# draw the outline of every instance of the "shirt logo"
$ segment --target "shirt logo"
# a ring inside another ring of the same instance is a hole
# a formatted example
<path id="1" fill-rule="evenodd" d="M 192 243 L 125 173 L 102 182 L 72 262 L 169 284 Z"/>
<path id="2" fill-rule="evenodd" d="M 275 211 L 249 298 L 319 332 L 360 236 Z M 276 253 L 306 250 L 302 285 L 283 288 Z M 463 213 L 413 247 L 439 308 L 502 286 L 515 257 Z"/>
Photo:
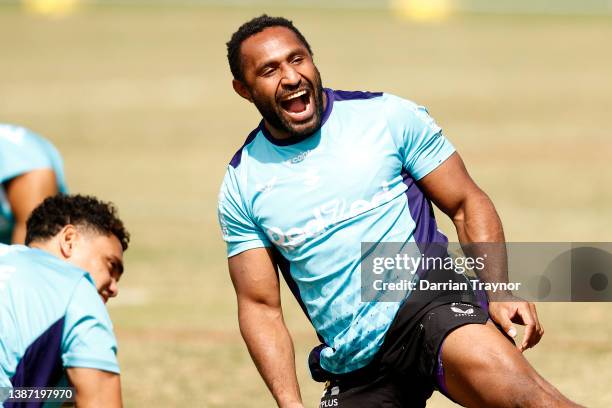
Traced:
<path id="1" fill-rule="evenodd" d="M 284 164 L 296 164 L 301 162 L 313 151 L 311 150 L 307 150 L 305 151 L 300 153 L 296 156 L 287 160 L 285 160 Z"/>
<path id="2" fill-rule="evenodd" d="M 306 242 L 307 239 L 315 237 L 323 233 L 330 228 L 345 220 L 352 218 L 364 212 L 374 208 L 384 203 L 392 200 L 395 196 L 389 189 L 389 182 L 383 182 L 380 191 L 373 196 L 371 200 L 367 200 L 359 199 L 352 202 L 348 202 L 344 199 L 335 199 L 327 202 L 319 206 L 312 211 L 312 218 L 302 227 L 292 227 L 285 231 L 278 227 L 271 227 L 266 230 L 266 234 L 274 244 L 288 251 L 292 251 Z"/>

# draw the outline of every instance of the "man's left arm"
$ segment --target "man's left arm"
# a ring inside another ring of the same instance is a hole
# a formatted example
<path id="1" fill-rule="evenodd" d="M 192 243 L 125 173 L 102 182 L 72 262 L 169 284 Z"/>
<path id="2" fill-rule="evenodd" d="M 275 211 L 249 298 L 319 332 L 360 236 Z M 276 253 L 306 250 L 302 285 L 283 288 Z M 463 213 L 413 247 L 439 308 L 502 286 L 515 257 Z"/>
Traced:
<path id="1" fill-rule="evenodd" d="M 456 228 L 460 243 L 466 252 L 482 250 L 484 246 L 494 254 L 488 256 L 483 270 L 477 274 L 482 282 L 508 282 L 507 261 L 504 234 L 501 221 L 490 198 L 477 186 L 468 173 L 463 162 L 458 153 L 453 153 L 450 157 L 434 170 L 418 181 L 425 194 L 445 213 L 451 218 Z M 492 319 L 497 323 L 512 337 L 516 337 L 516 330 L 513 326 L 512 322 L 526 326 L 524 338 L 519 347 L 521 351 L 534 346 L 538 343 L 544 332 L 539 322 L 534 304 L 514 296 L 509 292 L 487 292 L 490 301 L 489 312 Z M 481 247 L 478 243 L 495 243 L 499 245 L 485 245 Z M 473 252 L 465 255 L 474 256 Z"/>

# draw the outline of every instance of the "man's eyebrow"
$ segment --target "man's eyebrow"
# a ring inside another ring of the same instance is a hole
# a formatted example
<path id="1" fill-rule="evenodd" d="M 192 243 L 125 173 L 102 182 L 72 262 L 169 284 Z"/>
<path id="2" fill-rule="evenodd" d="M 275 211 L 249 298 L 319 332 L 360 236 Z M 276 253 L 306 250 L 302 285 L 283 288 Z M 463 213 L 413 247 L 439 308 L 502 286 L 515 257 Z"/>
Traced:
<path id="1" fill-rule="evenodd" d="M 268 67 L 272 67 L 278 65 L 278 63 L 276 59 L 271 59 L 264 61 L 264 62 L 257 65 L 255 71 L 258 73 Z"/>
<path id="2" fill-rule="evenodd" d="M 307 50 L 303 47 L 292 49 L 292 50 L 280 59 L 285 60 L 290 60 L 297 55 L 307 55 Z M 266 67 L 278 65 L 278 58 L 272 58 L 267 60 L 256 66 L 256 72 L 260 72 Z"/>

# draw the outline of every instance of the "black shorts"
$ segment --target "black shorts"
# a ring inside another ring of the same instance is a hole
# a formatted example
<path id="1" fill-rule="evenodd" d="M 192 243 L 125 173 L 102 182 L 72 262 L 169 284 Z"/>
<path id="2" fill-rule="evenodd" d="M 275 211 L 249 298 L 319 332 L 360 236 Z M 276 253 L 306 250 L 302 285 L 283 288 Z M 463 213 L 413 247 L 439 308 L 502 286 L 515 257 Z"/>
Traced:
<path id="1" fill-rule="evenodd" d="M 365 367 L 347 374 L 338 375 L 327 372 L 320 367 L 318 358 L 323 345 L 314 349 L 309 358 L 309 363 L 313 379 L 326 382 L 325 390 L 320 403 L 320 407 L 361 408 L 386 408 L 425 407 L 427 400 L 436 388 L 448 396 L 444 384 L 444 374 L 441 362 L 441 348 L 443 340 L 453 330 L 466 324 L 485 324 L 488 319 L 486 295 L 469 291 L 469 293 L 439 293 L 429 299 L 430 294 L 413 294 L 400 308 L 385 337 L 384 343 L 372 362 Z"/>

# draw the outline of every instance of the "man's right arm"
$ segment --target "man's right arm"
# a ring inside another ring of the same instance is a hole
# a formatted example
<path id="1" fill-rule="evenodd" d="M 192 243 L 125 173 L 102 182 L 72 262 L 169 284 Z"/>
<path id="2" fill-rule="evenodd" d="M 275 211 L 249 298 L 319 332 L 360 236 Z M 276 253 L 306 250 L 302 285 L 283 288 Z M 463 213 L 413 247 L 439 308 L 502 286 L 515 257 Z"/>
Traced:
<path id="1" fill-rule="evenodd" d="M 64 333 L 62 341 L 62 362 L 66 370 L 70 383 L 75 387 L 77 408 L 104 407 L 118 408 L 122 407 L 119 368 L 116 356 L 117 346 L 110 318 L 103 302 L 94 285 L 87 277 L 83 276 L 76 287 L 66 311 Z"/>
<path id="2" fill-rule="evenodd" d="M 237 295 L 239 322 L 240 329 L 250 354 L 262 377 L 281 408 L 299 408 L 303 407 L 296 375 L 293 343 L 284 321 L 281 307 L 279 279 L 269 248 L 255 248 L 230 257 L 228 262 L 231 278 Z"/>
<path id="3" fill-rule="evenodd" d="M 71 367 L 66 369 L 69 381 L 75 389 L 76 396 L 75 400 L 77 408 L 122 408 L 120 378 L 118 374 L 96 369 L 82 368 Z"/>

